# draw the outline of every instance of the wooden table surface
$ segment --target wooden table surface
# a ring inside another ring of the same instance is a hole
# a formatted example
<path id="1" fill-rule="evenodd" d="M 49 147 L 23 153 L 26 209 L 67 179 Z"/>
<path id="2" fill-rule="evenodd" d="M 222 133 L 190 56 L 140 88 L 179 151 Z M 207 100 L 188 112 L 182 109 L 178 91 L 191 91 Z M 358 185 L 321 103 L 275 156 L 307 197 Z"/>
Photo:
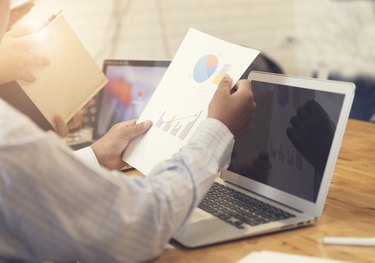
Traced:
<path id="1" fill-rule="evenodd" d="M 375 124 L 353 120 L 349 120 L 345 134 L 326 203 L 322 216 L 316 224 L 308 227 L 255 237 L 197 249 L 186 249 L 173 242 L 172 243 L 176 248 L 171 250 L 167 250 L 158 258 L 152 262 L 174 263 L 183 262 L 235 262 L 253 251 L 267 250 L 304 255 L 356 262 L 375 262 L 375 247 L 366 247 L 323 245 L 322 238 L 327 236 L 370 237 L 375 237 Z"/>

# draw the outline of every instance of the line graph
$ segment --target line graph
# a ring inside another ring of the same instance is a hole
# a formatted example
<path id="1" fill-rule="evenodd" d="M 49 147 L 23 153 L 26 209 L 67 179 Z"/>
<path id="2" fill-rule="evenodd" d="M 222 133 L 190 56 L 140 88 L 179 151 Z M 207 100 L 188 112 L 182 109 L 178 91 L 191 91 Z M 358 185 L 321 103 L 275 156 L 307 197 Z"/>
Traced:
<path id="1" fill-rule="evenodd" d="M 154 126 L 169 134 L 181 140 L 184 140 L 190 132 L 202 114 L 202 109 L 199 113 L 191 115 L 185 116 L 178 116 L 174 114 L 170 114 L 169 112 L 165 111 L 161 114 L 158 120 Z"/>

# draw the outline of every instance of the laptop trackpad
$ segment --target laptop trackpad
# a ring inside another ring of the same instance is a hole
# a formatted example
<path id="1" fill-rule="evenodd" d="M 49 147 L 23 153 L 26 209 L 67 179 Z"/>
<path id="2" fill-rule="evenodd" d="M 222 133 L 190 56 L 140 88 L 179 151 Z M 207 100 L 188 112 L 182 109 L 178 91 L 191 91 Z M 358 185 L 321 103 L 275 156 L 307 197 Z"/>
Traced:
<path id="1" fill-rule="evenodd" d="M 213 216 L 199 209 L 195 209 L 191 216 L 188 220 L 189 223 L 193 223 L 198 222 L 204 220 L 212 219 L 213 217 Z"/>

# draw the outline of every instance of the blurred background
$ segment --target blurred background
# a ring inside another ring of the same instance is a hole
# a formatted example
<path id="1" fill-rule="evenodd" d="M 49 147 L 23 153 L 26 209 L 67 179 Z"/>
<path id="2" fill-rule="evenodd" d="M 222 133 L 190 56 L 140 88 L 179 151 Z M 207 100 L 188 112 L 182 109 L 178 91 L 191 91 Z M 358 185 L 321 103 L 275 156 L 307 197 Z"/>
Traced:
<path id="1" fill-rule="evenodd" d="M 351 117 L 368 121 L 375 121 L 375 1 L 371 0 L 238 0 L 194 0 L 186 1 L 164 0 L 33 0 L 30 12 L 22 18 L 23 22 L 30 24 L 35 23 L 61 9 L 64 15 L 100 67 L 107 58 L 124 59 L 172 59 L 190 26 L 227 41 L 260 50 L 264 55 L 281 68 L 284 73 L 296 75 L 354 81 L 357 85 L 357 91 Z"/>

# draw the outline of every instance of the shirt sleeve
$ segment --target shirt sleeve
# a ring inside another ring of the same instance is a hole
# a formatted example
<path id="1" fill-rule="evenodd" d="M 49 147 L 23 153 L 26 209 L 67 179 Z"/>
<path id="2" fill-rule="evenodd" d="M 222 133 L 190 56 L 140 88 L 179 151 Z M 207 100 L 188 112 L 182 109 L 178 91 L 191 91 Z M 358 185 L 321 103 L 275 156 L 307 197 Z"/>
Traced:
<path id="1" fill-rule="evenodd" d="M 90 146 L 86 147 L 85 147 L 74 152 L 77 157 L 88 165 L 93 166 L 98 166 L 100 165 L 98 161 L 94 152 Z"/>
<path id="2" fill-rule="evenodd" d="M 217 120 L 209 119 L 203 121 L 187 145 L 171 158 L 155 167 L 148 177 L 125 176 L 121 173 L 84 163 L 67 147 L 61 143 L 60 139 L 53 133 L 42 132 L 24 116 L 14 110 L 0 100 L 0 126 L 6 128 L 0 130 L 0 233 L 1 237 L 0 254 L 38 261 L 124 262 L 137 262 L 151 259 L 160 254 L 171 237 L 187 218 L 206 192 L 219 171 L 228 165 L 233 143 L 233 136 L 227 128 Z"/>

